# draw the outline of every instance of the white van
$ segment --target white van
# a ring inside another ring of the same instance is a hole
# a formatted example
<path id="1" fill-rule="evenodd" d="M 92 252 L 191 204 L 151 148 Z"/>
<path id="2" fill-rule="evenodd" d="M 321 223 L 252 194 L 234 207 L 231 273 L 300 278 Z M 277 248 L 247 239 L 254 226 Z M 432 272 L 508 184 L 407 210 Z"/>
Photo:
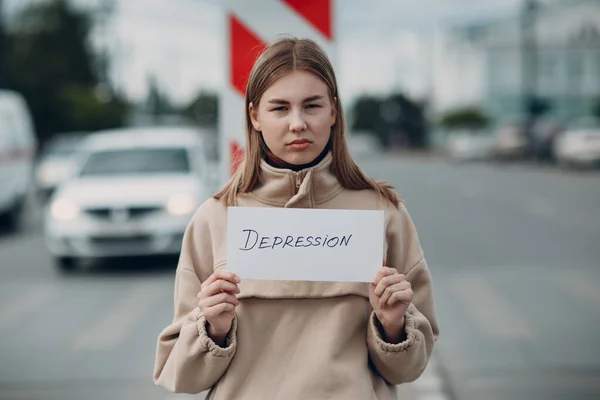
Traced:
<path id="1" fill-rule="evenodd" d="M 19 226 L 22 208 L 33 181 L 33 166 L 37 146 L 37 142 L 29 109 L 23 97 L 14 91 L 0 90 L 0 229 L 14 230 Z"/>

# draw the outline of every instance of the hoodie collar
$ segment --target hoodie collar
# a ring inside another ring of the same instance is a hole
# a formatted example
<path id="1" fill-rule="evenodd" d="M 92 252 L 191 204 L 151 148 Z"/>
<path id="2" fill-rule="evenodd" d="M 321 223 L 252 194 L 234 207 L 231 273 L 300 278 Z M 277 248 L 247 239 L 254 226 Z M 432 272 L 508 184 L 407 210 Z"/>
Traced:
<path id="1" fill-rule="evenodd" d="M 317 165 L 296 172 L 289 169 L 277 168 L 270 165 L 263 159 L 260 164 L 259 186 L 252 191 L 252 195 L 264 204 L 281 207 L 313 208 L 339 194 L 344 189 L 332 171 L 332 155 L 330 151 Z"/>

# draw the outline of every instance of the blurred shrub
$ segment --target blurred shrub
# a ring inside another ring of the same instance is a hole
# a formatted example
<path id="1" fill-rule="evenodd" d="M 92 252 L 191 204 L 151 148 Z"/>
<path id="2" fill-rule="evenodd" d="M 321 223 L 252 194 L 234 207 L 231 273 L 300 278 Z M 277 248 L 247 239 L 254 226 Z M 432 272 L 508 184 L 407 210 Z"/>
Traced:
<path id="1" fill-rule="evenodd" d="M 462 129 L 466 129 L 477 130 L 482 129 L 488 126 L 490 122 L 490 119 L 483 110 L 477 107 L 466 107 L 462 108 L 459 108 L 446 112 L 441 118 L 439 122 L 442 128 L 449 130 Z"/>

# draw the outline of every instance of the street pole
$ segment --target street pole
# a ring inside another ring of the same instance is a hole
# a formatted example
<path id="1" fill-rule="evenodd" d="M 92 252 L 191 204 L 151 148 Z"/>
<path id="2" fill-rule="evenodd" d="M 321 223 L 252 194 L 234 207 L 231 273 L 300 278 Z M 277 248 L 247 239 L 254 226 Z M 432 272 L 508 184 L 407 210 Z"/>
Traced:
<path id="1" fill-rule="evenodd" d="M 98 33 L 100 37 L 99 60 L 99 80 L 98 84 L 102 97 L 107 101 L 113 98 L 114 94 L 112 90 L 110 71 L 110 62 L 111 45 L 113 45 L 112 38 L 109 31 L 110 19 L 114 14 L 116 6 L 116 0 L 103 0 L 99 5 L 96 11 L 96 22 L 99 26 Z"/>
<path id="2" fill-rule="evenodd" d="M 0 89 L 5 88 L 5 48 L 4 31 L 5 29 L 4 24 L 3 1 L 4 0 L 0 0 Z"/>
<path id="3" fill-rule="evenodd" d="M 537 73 L 537 52 L 536 25 L 538 6 L 537 0 L 525 0 L 521 23 L 522 59 L 522 107 L 525 118 L 524 129 L 525 127 L 525 135 L 529 142 L 532 140 L 532 128 L 535 118 L 535 108 L 537 108 L 537 82 L 538 78 Z"/>

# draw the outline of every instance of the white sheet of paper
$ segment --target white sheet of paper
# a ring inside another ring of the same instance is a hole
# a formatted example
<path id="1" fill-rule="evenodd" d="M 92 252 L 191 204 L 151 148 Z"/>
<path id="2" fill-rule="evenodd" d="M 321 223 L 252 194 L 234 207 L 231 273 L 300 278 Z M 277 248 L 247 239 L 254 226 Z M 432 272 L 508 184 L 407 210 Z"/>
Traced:
<path id="1" fill-rule="evenodd" d="M 382 265 L 384 243 L 383 211 L 375 210 L 339 210 L 245 207 L 228 207 L 227 242 L 227 268 L 244 279 L 323 281 L 352 282 L 371 282 Z"/>

